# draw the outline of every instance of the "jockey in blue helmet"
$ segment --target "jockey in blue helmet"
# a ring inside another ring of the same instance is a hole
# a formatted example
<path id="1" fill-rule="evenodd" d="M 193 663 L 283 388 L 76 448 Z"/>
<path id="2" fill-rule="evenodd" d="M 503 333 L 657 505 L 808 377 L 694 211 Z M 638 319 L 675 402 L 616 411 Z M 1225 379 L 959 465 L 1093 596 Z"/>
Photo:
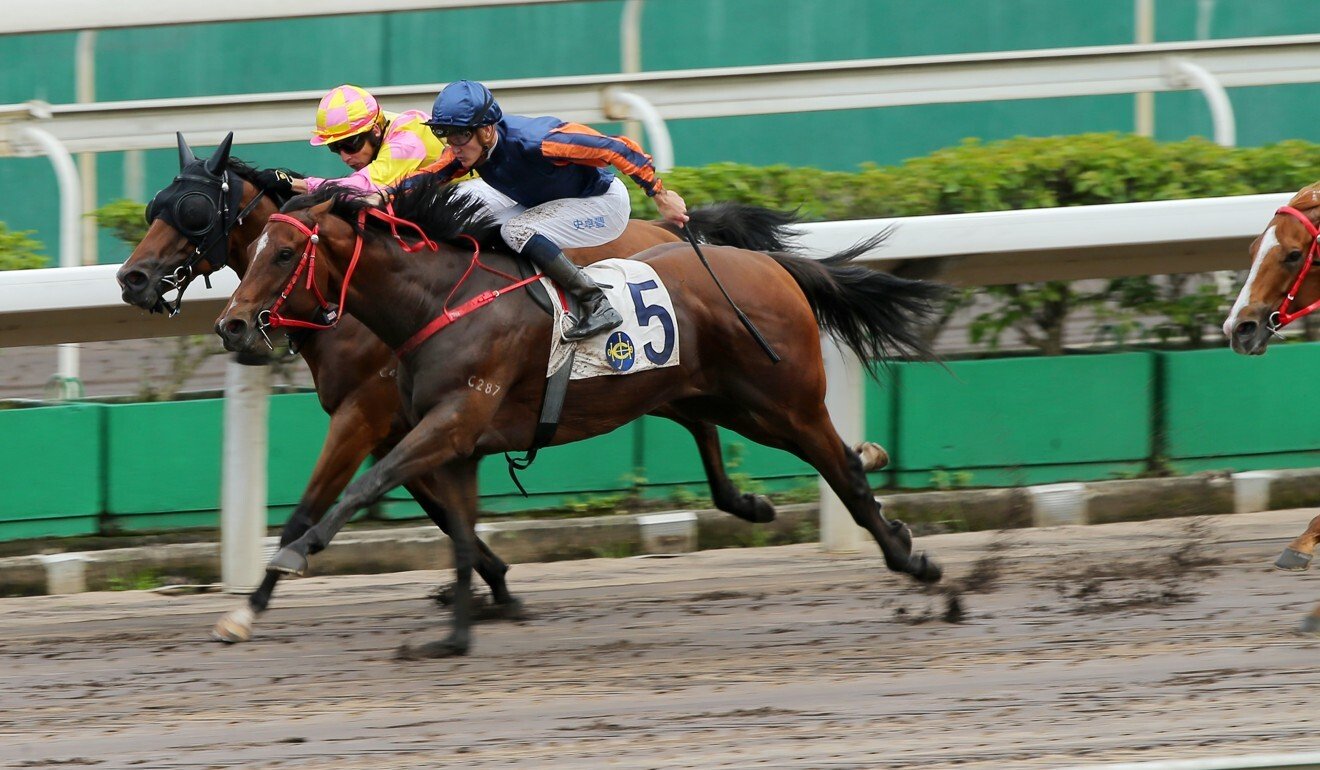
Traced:
<path id="1" fill-rule="evenodd" d="M 616 327 L 623 321 L 598 286 L 564 255 L 563 249 L 602 245 L 620 236 L 629 221 L 630 205 L 625 185 L 604 167 L 613 166 L 629 176 L 654 199 L 662 216 L 680 226 L 688 220 L 683 199 L 663 186 L 650 159 L 632 139 L 606 136 L 588 127 L 554 118 L 504 115 L 490 91 L 480 83 L 463 80 L 448 84 L 437 97 L 427 126 L 448 145 L 438 160 L 420 170 L 455 179 L 477 168 L 482 179 L 464 184 L 464 192 L 480 199 L 501 227 L 502 237 L 512 249 L 533 261 L 545 274 L 579 300 L 584 308 L 583 317 L 563 335 L 566 340 L 579 340 Z"/>

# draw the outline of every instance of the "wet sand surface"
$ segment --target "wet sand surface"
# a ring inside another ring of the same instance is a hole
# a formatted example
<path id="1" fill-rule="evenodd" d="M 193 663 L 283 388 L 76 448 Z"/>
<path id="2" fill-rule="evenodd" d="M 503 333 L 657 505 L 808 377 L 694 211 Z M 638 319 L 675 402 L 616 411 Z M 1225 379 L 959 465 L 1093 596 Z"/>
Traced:
<path id="1" fill-rule="evenodd" d="M 509 578 L 533 617 L 478 625 L 471 656 L 449 660 L 397 661 L 396 648 L 441 638 L 449 615 L 426 597 L 449 574 L 428 572 L 286 580 L 249 643 L 227 646 L 205 641 L 209 626 L 240 599 L 218 593 L 171 597 L 141 591 L 0 600 L 0 766 L 19 768 L 703 768 L 1039 768 L 1105 761 L 1170 759 L 1314 750 L 1317 723 L 1307 702 L 1316 685 L 1320 640 L 1295 633 L 1298 620 L 1320 599 L 1320 584 L 1310 575 L 1273 571 L 1277 550 L 1319 511 L 1299 510 L 1198 519 L 921 537 L 916 543 L 946 566 L 945 588 L 925 589 L 885 570 L 876 552 L 831 557 L 812 545 L 704 552 L 669 558 L 638 558 L 516 565 Z"/>

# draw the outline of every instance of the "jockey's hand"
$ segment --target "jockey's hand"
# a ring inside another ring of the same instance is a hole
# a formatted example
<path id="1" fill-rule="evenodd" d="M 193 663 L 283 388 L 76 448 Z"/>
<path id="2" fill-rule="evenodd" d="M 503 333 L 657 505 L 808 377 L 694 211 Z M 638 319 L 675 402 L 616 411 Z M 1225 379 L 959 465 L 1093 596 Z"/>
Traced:
<path id="1" fill-rule="evenodd" d="M 293 192 L 300 195 L 309 192 L 307 183 L 305 179 L 296 178 L 291 180 L 290 185 Z"/>
<path id="2" fill-rule="evenodd" d="M 685 202 L 676 192 L 667 189 L 654 196 L 654 201 L 662 217 L 675 225 L 682 226 L 688 221 L 687 210 Z"/>

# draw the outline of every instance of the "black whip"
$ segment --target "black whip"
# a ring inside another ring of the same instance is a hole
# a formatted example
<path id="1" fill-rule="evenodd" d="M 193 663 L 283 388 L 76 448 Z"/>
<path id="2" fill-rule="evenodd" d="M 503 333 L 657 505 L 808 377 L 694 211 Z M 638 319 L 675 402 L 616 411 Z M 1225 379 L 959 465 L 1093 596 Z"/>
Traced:
<path id="1" fill-rule="evenodd" d="M 684 235 L 711 276 L 717 286 L 736 314 L 739 319 L 773 363 L 778 363 L 781 359 L 750 320 L 733 301 L 714 272 L 689 228 L 684 224 L 681 228 Z"/>

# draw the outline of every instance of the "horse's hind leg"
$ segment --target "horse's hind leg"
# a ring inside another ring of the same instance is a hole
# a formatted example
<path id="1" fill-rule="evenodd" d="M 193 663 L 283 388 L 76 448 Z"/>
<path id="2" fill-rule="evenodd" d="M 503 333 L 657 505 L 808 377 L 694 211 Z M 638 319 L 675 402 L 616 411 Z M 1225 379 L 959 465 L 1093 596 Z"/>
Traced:
<path id="1" fill-rule="evenodd" d="M 671 420 L 687 429 L 695 439 L 711 491 L 712 501 L 716 508 L 753 523 L 766 523 L 775 520 L 776 511 L 769 499 L 762 495 L 741 492 L 728 476 L 723 462 L 718 430 L 713 424 L 685 416 L 677 408 L 666 408 L 652 413 Z"/>
<path id="2" fill-rule="evenodd" d="M 497 609 L 495 614 L 502 618 L 517 619 L 524 617 L 523 603 L 509 592 L 505 578 L 509 567 L 490 549 L 488 545 L 473 533 L 472 539 L 476 552 L 476 571 L 490 588 L 493 602 Z M 440 479 L 427 476 L 404 485 L 433 522 L 452 539 L 450 516 L 439 501 L 444 493 L 444 484 Z M 455 593 L 454 586 L 441 590 L 441 604 L 453 604 Z"/>
<path id="3" fill-rule="evenodd" d="M 867 530 L 879 545 L 889 569 L 908 574 L 921 582 L 937 582 L 942 574 L 941 568 L 923 554 L 911 554 L 911 531 L 901 522 L 887 519 L 882 515 L 880 503 L 871 492 L 861 459 L 855 451 L 844 443 L 829 418 L 822 402 L 818 407 L 797 411 L 789 409 L 766 407 L 762 420 L 750 415 L 744 420 L 721 420 L 746 436 L 761 443 L 791 451 L 816 469 L 839 497 L 858 525 Z"/>
<path id="4" fill-rule="evenodd" d="M 1278 569 L 1290 571 L 1300 571 L 1308 569 L 1317 544 L 1320 540 L 1320 516 L 1316 516 L 1309 524 L 1307 529 L 1300 535 L 1286 546 L 1274 564 Z"/>

